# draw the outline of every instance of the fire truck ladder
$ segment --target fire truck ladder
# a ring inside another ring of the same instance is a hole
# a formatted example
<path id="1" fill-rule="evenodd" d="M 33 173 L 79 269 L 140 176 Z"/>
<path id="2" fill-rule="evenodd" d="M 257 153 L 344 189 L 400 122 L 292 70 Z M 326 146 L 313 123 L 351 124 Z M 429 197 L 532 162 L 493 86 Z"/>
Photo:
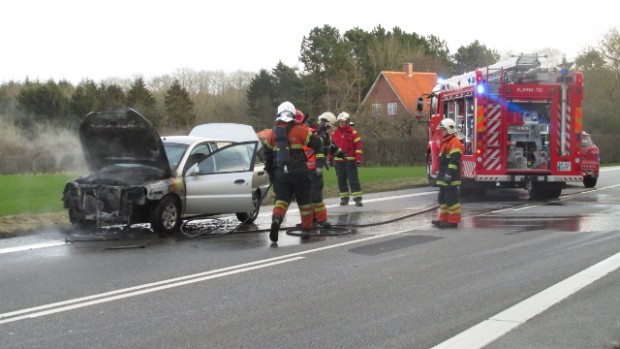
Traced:
<path id="1" fill-rule="evenodd" d="M 518 56 L 514 56 L 510 58 L 496 63 L 487 67 L 486 76 L 487 74 L 487 83 L 492 84 L 505 83 L 516 79 L 525 73 L 541 66 L 541 63 L 537 54 L 522 54 Z"/>
<path id="2" fill-rule="evenodd" d="M 477 70 L 482 70 L 485 75 L 485 79 L 491 90 L 496 90 L 500 83 L 506 83 L 505 79 L 513 80 L 531 70 L 540 67 L 540 63 L 538 54 L 521 54 L 485 67 Z M 435 92 L 442 90 L 455 90 L 475 83 L 476 70 L 474 70 L 448 78 L 439 83 L 432 91 Z"/>

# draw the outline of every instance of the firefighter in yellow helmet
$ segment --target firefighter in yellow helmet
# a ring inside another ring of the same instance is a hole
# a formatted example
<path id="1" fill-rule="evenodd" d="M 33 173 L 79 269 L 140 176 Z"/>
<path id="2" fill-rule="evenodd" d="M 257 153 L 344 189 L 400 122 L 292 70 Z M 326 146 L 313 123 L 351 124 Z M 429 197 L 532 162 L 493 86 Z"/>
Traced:
<path id="1" fill-rule="evenodd" d="M 461 167 L 462 145 L 457 136 L 457 131 L 455 121 L 445 117 L 440 123 L 437 128 L 441 133 L 442 136 L 439 153 L 439 167 L 436 184 L 439 188 L 438 200 L 439 206 L 439 219 L 431 222 L 435 226 L 439 228 L 457 228 L 461 220 L 461 208 L 458 189 L 461 183 Z"/>

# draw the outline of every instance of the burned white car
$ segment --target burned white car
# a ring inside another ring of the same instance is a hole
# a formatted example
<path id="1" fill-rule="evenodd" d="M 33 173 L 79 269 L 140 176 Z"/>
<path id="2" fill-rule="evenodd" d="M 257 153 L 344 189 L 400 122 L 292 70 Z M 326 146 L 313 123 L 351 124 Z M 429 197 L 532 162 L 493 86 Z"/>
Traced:
<path id="1" fill-rule="evenodd" d="M 91 174 L 71 180 L 66 184 L 63 194 L 64 207 L 68 210 L 70 221 L 76 227 L 91 227 L 107 225 L 129 225 L 141 223 L 150 223 L 153 230 L 160 233 L 170 233 L 178 230 L 183 218 L 234 213 L 243 223 L 251 223 L 257 218 L 261 202 L 269 188 L 268 176 L 261 164 L 257 164 L 257 152 L 261 145 L 252 127 L 247 125 L 220 123 L 197 126 L 189 136 L 160 137 L 149 121 L 133 109 L 124 107 L 110 107 L 89 114 L 80 126 L 80 139 L 88 168 Z"/>

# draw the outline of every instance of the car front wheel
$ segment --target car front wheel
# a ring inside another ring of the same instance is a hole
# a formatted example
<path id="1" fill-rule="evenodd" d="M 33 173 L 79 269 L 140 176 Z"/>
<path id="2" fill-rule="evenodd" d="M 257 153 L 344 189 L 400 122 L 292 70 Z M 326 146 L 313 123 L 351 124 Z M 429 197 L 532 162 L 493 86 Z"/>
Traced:
<path id="1" fill-rule="evenodd" d="M 178 231 L 181 222 L 180 211 L 180 206 L 174 198 L 170 196 L 166 196 L 152 207 L 150 214 L 151 227 L 155 232 L 163 234 L 169 234 Z"/>

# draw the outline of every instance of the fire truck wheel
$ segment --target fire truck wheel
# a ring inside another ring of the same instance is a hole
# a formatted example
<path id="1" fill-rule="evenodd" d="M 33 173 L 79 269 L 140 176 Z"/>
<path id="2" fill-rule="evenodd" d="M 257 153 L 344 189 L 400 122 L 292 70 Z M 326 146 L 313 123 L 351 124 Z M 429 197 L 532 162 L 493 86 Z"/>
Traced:
<path id="1" fill-rule="evenodd" d="M 530 194 L 530 199 L 537 200 L 543 200 L 554 199 L 558 198 L 561 194 L 563 188 L 548 188 L 543 186 L 536 183 L 532 183 L 528 186 L 528 190 Z"/>
<path id="2" fill-rule="evenodd" d="M 588 188 L 592 188 L 596 186 L 597 180 L 597 178 L 592 176 L 584 176 L 583 179 L 583 183 L 584 187 Z"/>

